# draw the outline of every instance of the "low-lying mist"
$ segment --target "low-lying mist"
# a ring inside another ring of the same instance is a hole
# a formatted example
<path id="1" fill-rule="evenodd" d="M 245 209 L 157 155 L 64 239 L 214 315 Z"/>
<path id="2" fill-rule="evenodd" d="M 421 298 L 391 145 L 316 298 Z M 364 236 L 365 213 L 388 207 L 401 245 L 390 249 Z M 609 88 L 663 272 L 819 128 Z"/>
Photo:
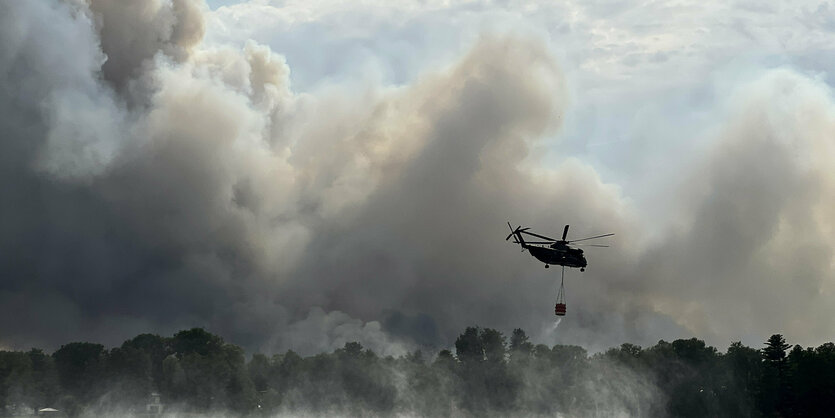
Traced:
<path id="1" fill-rule="evenodd" d="M 760 351 L 734 342 L 724 354 L 696 338 L 664 341 L 646 349 L 629 343 L 592 355 L 580 346 L 534 344 L 522 329 L 515 329 L 509 338 L 493 328 L 468 327 L 457 337 L 453 350 L 444 349 L 435 354 L 415 351 L 402 356 L 381 356 L 353 341 L 334 351 L 304 357 L 292 351 L 271 355 L 255 354 L 248 358 L 243 349 L 199 328 L 179 332 L 169 338 L 144 333 L 108 350 L 99 344 L 79 342 L 66 344 L 49 356 L 40 350 L 0 352 L 0 411 L 14 416 L 52 407 L 72 417 L 113 416 L 225 417 L 238 416 L 724 416 L 791 415 L 812 416 L 826 413 L 825 404 L 835 388 L 835 345 L 828 343 L 814 349 L 796 346 L 791 350 L 781 335 L 773 335 Z"/>

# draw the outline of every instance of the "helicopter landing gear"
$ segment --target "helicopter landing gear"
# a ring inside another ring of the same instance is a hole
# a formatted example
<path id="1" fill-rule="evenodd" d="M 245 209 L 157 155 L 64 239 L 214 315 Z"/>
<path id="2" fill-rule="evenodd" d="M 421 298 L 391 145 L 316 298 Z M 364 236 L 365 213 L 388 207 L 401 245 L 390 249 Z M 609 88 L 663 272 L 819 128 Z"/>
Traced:
<path id="1" fill-rule="evenodd" d="M 546 263 L 545 268 L 548 269 L 549 267 L 548 263 L 547 265 Z"/>
<path id="2" fill-rule="evenodd" d="M 585 268 L 581 268 L 580 271 L 583 272 L 585 271 Z"/>

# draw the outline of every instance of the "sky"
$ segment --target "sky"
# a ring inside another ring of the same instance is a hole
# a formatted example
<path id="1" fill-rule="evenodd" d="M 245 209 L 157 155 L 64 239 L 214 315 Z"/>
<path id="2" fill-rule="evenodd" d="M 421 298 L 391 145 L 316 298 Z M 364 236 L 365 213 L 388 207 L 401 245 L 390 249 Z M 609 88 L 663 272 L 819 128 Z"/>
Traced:
<path id="1" fill-rule="evenodd" d="M 835 4 L 827 2 L 694 2 L 360 1 L 45 0 L 0 3 L 0 331 L 0 347 L 22 349 L 35 346 L 53 349 L 69 341 L 98 341 L 112 346 L 144 331 L 165 335 L 198 325 L 254 352 L 274 353 L 290 349 L 306 354 L 332 350 L 352 340 L 383 354 L 449 347 L 465 326 L 493 327 L 507 333 L 520 326 L 538 343 L 581 345 L 595 352 L 626 342 L 642 345 L 695 336 L 723 350 L 734 340 L 759 348 L 771 334 L 782 333 L 789 342 L 813 347 L 835 336 L 835 169 L 835 107 L 830 70 L 835 62 Z M 556 327 L 552 311 L 560 276 L 505 240 L 508 221 L 555 237 L 567 223 L 574 238 L 613 232 L 608 248 L 587 248 L 588 269 L 566 271 L 567 315 Z"/>

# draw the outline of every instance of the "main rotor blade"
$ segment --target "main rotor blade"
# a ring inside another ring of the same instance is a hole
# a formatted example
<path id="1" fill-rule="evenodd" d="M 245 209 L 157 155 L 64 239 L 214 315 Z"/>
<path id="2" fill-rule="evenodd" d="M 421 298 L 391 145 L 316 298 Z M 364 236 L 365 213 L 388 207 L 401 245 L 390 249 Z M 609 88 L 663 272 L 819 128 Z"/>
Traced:
<path id="1" fill-rule="evenodd" d="M 609 247 L 609 245 L 605 245 L 591 244 L 575 244 L 575 245 L 579 246 L 583 246 L 600 247 Z"/>
<path id="2" fill-rule="evenodd" d="M 565 225 L 564 230 L 562 237 L 562 241 L 565 241 L 566 239 L 567 233 L 569 229 L 569 224 Z"/>
<path id="3" fill-rule="evenodd" d="M 568 241 L 568 243 L 573 243 L 583 241 L 600 238 L 610 236 L 616 235 L 613 233 L 609 233 L 611 234 L 605 234 L 597 236 L 590 237 L 576 240 Z"/>
<path id="4" fill-rule="evenodd" d="M 558 241 L 552 238 L 534 233 L 523 230 L 520 232 L 533 236 L 543 239 L 553 241 L 551 242 L 555 242 Z"/>

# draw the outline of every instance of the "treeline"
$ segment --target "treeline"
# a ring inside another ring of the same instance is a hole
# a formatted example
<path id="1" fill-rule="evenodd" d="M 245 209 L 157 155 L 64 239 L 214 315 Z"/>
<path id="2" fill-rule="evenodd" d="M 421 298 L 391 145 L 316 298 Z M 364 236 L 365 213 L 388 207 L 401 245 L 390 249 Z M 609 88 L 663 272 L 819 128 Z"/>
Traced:
<path id="1" fill-rule="evenodd" d="M 508 338 L 496 329 L 468 328 L 455 341 L 455 352 L 445 349 L 430 358 L 419 351 L 398 358 L 380 357 L 353 341 L 335 352 L 302 357 L 292 351 L 270 357 L 256 353 L 247 362 L 243 349 L 201 329 L 182 331 L 169 338 L 144 333 L 109 350 L 97 343 L 68 343 L 50 355 L 36 348 L 27 352 L 0 351 L 0 413 L 11 415 L 29 408 L 56 407 L 71 416 L 142 413 L 151 391 L 160 393 L 167 410 L 194 412 L 223 412 L 236 416 L 265 416 L 277 413 L 302 412 L 319 415 L 392 415 L 408 413 L 424 416 L 544 415 L 717 416 L 831 416 L 835 393 L 835 345 L 827 343 L 815 348 L 790 347 L 781 335 L 774 335 L 758 350 L 733 342 L 724 354 L 697 339 L 661 341 L 648 349 L 629 344 L 590 356 L 582 347 L 534 345 L 520 328 Z"/>

